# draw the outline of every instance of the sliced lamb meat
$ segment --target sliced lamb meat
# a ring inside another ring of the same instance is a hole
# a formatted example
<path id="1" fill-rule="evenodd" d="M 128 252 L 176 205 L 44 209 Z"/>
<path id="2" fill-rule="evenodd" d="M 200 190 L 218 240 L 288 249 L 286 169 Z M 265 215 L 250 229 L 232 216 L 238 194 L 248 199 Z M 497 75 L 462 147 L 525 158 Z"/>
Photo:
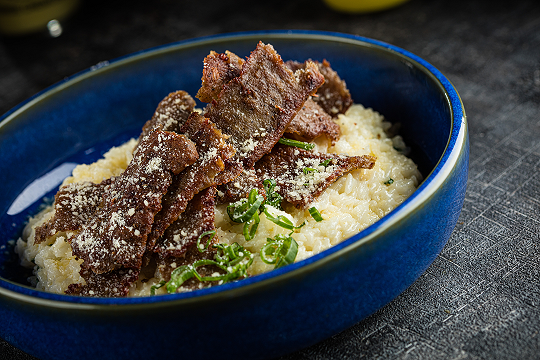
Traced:
<path id="1" fill-rule="evenodd" d="M 277 191 L 287 201 L 299 208 L 305 208 L 329 186 L 345 173 L 355 169 L 372 169 L 375 163 L 375 158 L 369 155 L 359 156 L 348 156 L 333 154 L 314 153 L 289 146 L 276 145 L 270 154 L 265 155 L 255 166 L 259 179 L 274 179 L 278 186 Z"/>
<path id="2" fill-rule="evenodd" d="M 97 297 L 124 297 L 128 295 L 130 286 L 138 279 L 140 271 L 139 269 L 120 269 L 101 274 L 96 274 L 89 270 L 81 269 L 80 275 L 85 279 L 86 284 L 76 283 L 78 284 L 70 284 L 65 293 L 69 295 L 73 295 Z"/>
<path id="3" fill-rule="evenodd" d="M 339 139 L 340 133 L 339 125 L 333 121 L 332 117 L 319 106 L 312 97 L 307 100 L 302 108 L 286 129 L 286 133 L 297 140 L 309 142 L 322 135 L 326 135 L 331 142 L 332 146 Z"/>
<path id="4" fill-rule="evenodd" d="M 227 51 L 221 54 L 211 51 L 209 55 L 204 59 L 204 63 L 202 79 L 202 84 L 196 96 L 200 100 L 206 103 L 209 103 L 216 99 L 223 88 L 224 85 L 234 78 L 240 75 L 244 60 L 233 53 Z"/>
<path id="5" fill-rule="evenodd" d="M 161 198 L 167 191 L 172 181 L 172 174 L 176 174 L 195 162 L 198 156 L 194 143 L 185 136 L 169 132 L 153 131 L 141 141 L 132 161 L 121 175 L 113 179 L 112 184 L 107 187 L 103 197 L 103 207 L 99 208 L 92 220 L 82 228 L 81 232 L 70 241 L 74 255 L 84 260 L 82 267 L 91 270 L 97 274 L 108 272 L 120 267 L 140 268 L 146 246 L 147 236 L 151 229 L 155 215 L 161 208 Z"/>
<path id="6" fill-rule="evenodd" d="M 59 232 L 64 232 L 68 231 L 72 232 L 80 230 L 82 226 L 88 223 L 102 203 L 103 195 L 105 191 L 105 187 L 111 183 L 111 179 L 107 179 L 98 184 L 90 182 L 74 183 L 65 185 L 61 187 L 55 196 L 54 209 L 54 215 L 46 222 L 35 229 L 35 238 L 34 243 L 39 244 L 46 240 L 46 238 L 54 235 Z"/>
<path id="7" fill-rule="evenodd" d="M 186 208 L 193 196 L 204 189 L 216 184 L 216 177 L 224 168 L 224 161 L 234 155 L 234 149 L 226 141 L 226 137 L 208 119 L 197 113 L 193 113 L 181 130 L 196 144 L 199 155 L 198 161 L 173 178 L 172 185 L 162 201 L 163 209 L 156 216 L 151 233 L 148 238 L 150 250 L 154 246 L 155 242 Z"/>
<path id="8" fill-rule="evenodd" d="M 306 100 L 317 90 L 324 80 L 317 67 L 313 62 L 307 62 L 304 68 L 294 73 L 287 67 L 271 45 L 260 43 L 243 65 L 241 74 L 224 85 L 223 89 L 206 114 L 224 133 L 230 136 L 229 141 L 234 146 L 236 153 L 232 162 L 240 163 L 245 168 L 249 168 L 265 154 L 269 152 L 283 134 L 286 128 L 301 108 Z"/>
<path id="9" fill-rule="evenodd" d="M 336 72 L 330 67 L 330 63 L 325 60 L 321 63 L 316 61 L 316 63 L 320 72 L 324 76 L 325 80 L 324 84 L 317 90 L 317 95 L 314 99 L 327 113 L 334 117 L 341 113 L 344 113 L 351 106 L 353 102 L 349 91 L 344 80 L 342 80 Z M 288 61 L 286 64 L 294 71 L 304 68 L 310 60 L 309 60 L 304 63 L 300 63 L 296 61 Z"/>
<path id="10" fill-rule="evenodd" d="M 215 216 L 214 212 L 216 192 L 216 188 L 212 186 L 198 193 L 188 204 L 184 212 L 180 214 L 177 220 L 168 227 L 164 234 L 158 241 L 153 250 L 165 256 L 171 256 L 178 257 L 183 255 L 189 247 L 194 246 L 200 236 L 204 233 L 215 229 Z"/>
<path id="11" fill-rule="evenodd" d="M 142 129 L 142 132 L 139 138 L 140 140 L 154 130 L 169 131 L 179 133 L 180 128 L 184 125 L 190 115 L 194 110 L 196 104 L 192 97 L 185 91 L 177 91 L 172 93 L 171 93 L 160 102 L 152 118 L 146 122 Z"/>

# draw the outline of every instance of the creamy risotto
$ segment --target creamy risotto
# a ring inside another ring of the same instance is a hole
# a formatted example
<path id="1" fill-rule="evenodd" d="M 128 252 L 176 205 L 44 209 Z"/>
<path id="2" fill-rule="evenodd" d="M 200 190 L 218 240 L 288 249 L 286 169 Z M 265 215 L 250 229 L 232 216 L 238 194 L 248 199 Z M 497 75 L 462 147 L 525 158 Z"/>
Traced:
<path id="1" fill-rule="evenodd" d="M 283 210 L 270 210 L 276 214 L 286 215 L 295 225 L 306 224 L 292 234 L 298 245 L 297 261 L 305 259 L 345 240 L 385 216 L 414 192 L 422 177 L 413 161 L 406 156 L 406 146 L 400 136 L 388 137 L 387 132 L 391 125 L 381 115 L 360 105 L 352 105 L 346 113 L 338 116 L 336 120 L 341 130 L 341 137 L 332 147 L 325 136 L 316 139 L 315 151 L 352 155 L 371 155 L 377 158 L 374 168 L 354 170 L 346 174 L 324 191 L 311 206 L 316 207 L 324 220 L 316 222 L 307 210 L 300 210 L 286 203 Z M 16 249 L 24 266 L 33 267 L 35 276 L 30 280 L 37 289 L 62 294 L 70 284 L 85 282 L 79 274 L 82 261 L 75 258 L 66 239 L 70 235 L 61 232 L 39 244 L 34 244 L 35 228 L 48 220 L 53 214 L 53 209 L 49 206 L 30 220 L 17 244 Z M 246 241 L 242 233 L 243 225 L 231 221 L 226 210 L 227 205 L 217 205 L 215 214 L 216 235 L 221 243 L 238 243 L 255 254 L 266 244 L 267 238 L 291 232 L 266 219 L 266 214 L 261 213 L 259 226 L 254 239 Z M 112 149 L 101 160 L 89 165 L 80 165 L 74 169 L 73 175 L 65 180 L 63 184 L 85 181 L 100 183 L 103 179 L 121 174 L 130 161 L 137 141 L 131 140 L 123 145 Z M 129 296 L 149 296 L 151 288 L 161 280 L 143 272 L 138 281 L 131 285 Z M 255 256 L 253 264 L 248 271 L 251 276 L 272 270 L 273 266 L 264 263 L 259 256 Z M 157 290 L 156 294 L 165 293 L 164 287 Z"/>

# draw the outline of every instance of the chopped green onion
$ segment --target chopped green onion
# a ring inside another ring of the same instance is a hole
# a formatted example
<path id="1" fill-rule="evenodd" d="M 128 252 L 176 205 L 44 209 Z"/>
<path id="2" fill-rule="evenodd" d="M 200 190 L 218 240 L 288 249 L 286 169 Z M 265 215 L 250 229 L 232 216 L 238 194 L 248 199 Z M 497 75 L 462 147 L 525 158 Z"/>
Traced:
<path id="1" fill-rule="evenodd" d="M 164 286 L 166 283 L 163 279 L 162 281 L 155 285 L 151 286 L 150 293 L 151 295 L 155 295 L 155 291 L 160 288 Z"/>
<path id="2" fill-rule="evenodd" d="M 194 276 L 194 267 L 191 265 L 182 265 L 174 270 L 171 274 L 171 278 L 166 284 L 167 291 L 170 293 L 175 293 L 178 288 L 186 281 Z"/>
<path id="3" fill-rule="evenodd" d="M 177 268 L 171 273 L 171 278 L 167 283 L 161 282 L 157 285 L 152 287 L 151 292 L 154 296 L 156 289 L 165 285 L 169 293 L 175 293 L 180 286 L 186 281 L 194 277 L 202 282 L 215 281 L 219 281 L 223 283 L 239 279 L 247 276 L 247 270 L 253 262 L 254 257 L 252 253 L 237 243 L 231 245 L 223 244 L 217 244 L 211 245 L 218 250 L 213 260 L 207 259 L 202 259 L 195 262 L 191 265 L 184 265 Z M 218 267 L 224 273 L 214 276 L 201 276 L 197 270 L 198 267 L 210 265 Z"/>
<path id="4" fill-rule="evenodd" d="M 308 143 L 290 139 L 286 138 L 280 138 L 278 142 L 279 143 L 285 145 L 297 147 L 306 150 L 312 150 L 315 146 L 315 144 Z"/>
<path id="5" fill-rule="evenodd" d="M 289 235 L 278 234 L 272 239 L 267 237 L 267 242 L 260 252 L 261 260 L 267 264 L 274 264 L 274 269 L 294 263 L 298 250 L 298 245 L 294 239 Z"/>
<path id="6" fill-rule="evenodd" d="M 252 189 L 249 194 L 247 199 L 243 199 L 240 201 L 232 204 L 227 207 L 227 212 L 232 221 L 242 223 L 249 221 L 259 209 L 264 200 L 264 197 L 258 194 L 256 189 Z"/>
<path id="7" fill-rule="evenodd" d="M 320 163 L 320 167 L 321 166 L 327 167 L 331 161 L 331 159 L 328 159 L 324 160 L 324 161 Z"/>
<path id="8" fill-rule="evenodd" d="M 311 172 L 318 172 L 318 170 L 314 168 L 307 167 L 303 169 L 304 174 L 306 174 L 306 175 Z"/>
<path id="9" fill-rule="evenodd" d="M 391 177 L 388 181 L 384 182 L 385 185 L 391 185 L 394 181 Z"/>
<path id="10" fill-rule="evenodd" d="M 253 239 L 257 230 L 258 226 L 260 222 L 260 218 L 258 212 L 255 212 L 252 218 L 245 222 L 243 228 L 243 233 L 246 241 Z"/>
<path id="11" fill-rule="evenodd" d="M 278 209 L 282 209 L 281 205 L 283 198 L 279 193 L 274 190 L 277 185 L 276 181 L 273 179 L 265 179 L 263 182 L 263 186 L 265 190 L 266 194 L 266 200 L 263 205 L 267 204 L 274 207 Z"/>
<path id="12" fill-rule="evenodd" d="M 289 230 L 293 230 L 299 227 L 295 227 L 291 220 L 286 217 L 283 215 L 279 215 L 276 217 L 269 213 L 265 207 L 264 212 L 268 220 L 272 221 L 274 223 L 279 226 Z"/>
<path id="13" fill-rule="evenodd" d="M 317 211 L 316 207 L 312 207 L 308 209 L 308 210 L 310 214 L 313 218 L 314 219 L 318 222 L 322 221 L 323 220 L 322 216 L 318 210 Z"/>
<path id="14" fill-rule="evenodd" d="M 207 231 L 202 234 L 198 237 L 196 245 L 199 252 L 204 252 L 209 246 L 216 233 L 215 229 L 210 231 Z M 200 244 L 200 242 L 203 237 L 207 236 L 210 235 L 211 235 L 206 244 L 206 246 Z"/>

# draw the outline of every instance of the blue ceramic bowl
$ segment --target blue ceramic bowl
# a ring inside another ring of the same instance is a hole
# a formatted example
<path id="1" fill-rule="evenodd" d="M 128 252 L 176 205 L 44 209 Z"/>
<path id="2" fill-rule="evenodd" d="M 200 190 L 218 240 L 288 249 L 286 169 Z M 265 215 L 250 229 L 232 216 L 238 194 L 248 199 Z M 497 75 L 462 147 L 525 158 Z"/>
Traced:
<path id="1" fill-rule="evenodd" d="M 346 34 L 298 31 L 273 31 L 219 35 L 170 44 L 92 67 L 43 91 L 3 116 L 0 123 L 0 245 L 3 250 L 0 255 L 0 337 L 28 353 L 43 359 L 100 359 L 197 358 L 266 358 L 285 354 L 316 343 L 357 323 L 389 302 L 411 285 L 439 254 L 454 228 L 463 203 L 468 171 L 468 136 L 463 106 L 454 87 L 437 69 L 413 54 L 382 42 Z M 170 92 L 181 88 L 194 95 L 200 85 L 203 58 L 212 50 L 220 52 L 228 50 L 247 56 L 259 40 L 272 44 L 285 60 L 326 59 L 348 84 L 354 100 L 380 112 L 388 119 L 402 122 L 402 132 L 426 178 L 414 194 L 386 217 L 350 239 L 311 258 L 275 271 L 241 281 L 190 293 L 140 298 L 83 298 L 40 292 L 22 284 L 25 276 L 12 254 L 12 244 L 28 215 L 36 212 L 43 195 L 52 196 L 62 176 L 67 175 L 74 163 L 95 161 L 108 148 L 138 134 L 143 123 L 150 117 L 159 101 Z"/>

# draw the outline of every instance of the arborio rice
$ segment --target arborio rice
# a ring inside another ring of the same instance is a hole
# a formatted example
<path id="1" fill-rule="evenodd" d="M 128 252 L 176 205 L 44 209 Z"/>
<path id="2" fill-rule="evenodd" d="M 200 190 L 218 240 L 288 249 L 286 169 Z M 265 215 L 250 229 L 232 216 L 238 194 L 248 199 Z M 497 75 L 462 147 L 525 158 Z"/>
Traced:
<path id="1" fill-rule="evenodd" d="M 352 105 L 345 115 L 339 115 L 337 121 L 341 129 L 341 138 L 335 145 L 330 147 L 324 136 L 315 140 L 316 146 L 315 151 L 352 155 L 371 155 L 377 158 L 374 168 L 369 170 L 359 169 L 346 174 L 324 191 L 313 205 L 318 209 L 324 220 L 319 222 L 315 221 L 306 210 L 299 210 L 290 205 L 284 204 L 284 212 L 274 211 L 290 218 L 295 225 L 305 224 L 292 235 L 298 244 L 297 261 L 303 260 L 345 240 L 385 216 L 414 192 L 422 178 L 414 162 L 405 156 L 406 148 L 401 136 L 389 137 L 386 133 L 391 124 L 384 121 L 383 115 L 359 105 Z M 53 208 L 47 208 L 30 220 L 17 244 L 16 249 L 24 266 L 34 267 L 34 277 L 29 280 L 37 289 L 62 294 L 70 284 L 84 282 L 79 274 L 81 261 L 72 256 L 70 245 L 65 241 L 65 233 L 60 233 L 42 244 L 34 244 L 34 229 L 52 216 Z M 247 242 L 242 233 L 243 224 L 232 223 L 227 214 L 226 205 L 216 206 L 216 233 L 220 242 L 230 244 L 237 242 L 257 255 L 266 242 L 277 234 L 287 234 L 291 232 L 268 220 L 263 212 L 256 236 Z M 132 140 L 123 145 L 112 149 L 102 159 L 91 165 L 81 165 L 74 169 L 73 176 L 66 179 L 63 184 L 84 181 L 90 181 L 98 183 L 104 179 L 121 173 L 130 161 L 136 141 Z M 147 273 L 146 279 L 143 275 L 130 289 L 129 296 L 141 296 L 150 295 L 150 287 L 161 281 Z M 273 266 L 264 263 L 258 255 L 249 271 L 251 276 L 271 270 Z M 164 287 L 155 293 L 165 293 Z"/>

